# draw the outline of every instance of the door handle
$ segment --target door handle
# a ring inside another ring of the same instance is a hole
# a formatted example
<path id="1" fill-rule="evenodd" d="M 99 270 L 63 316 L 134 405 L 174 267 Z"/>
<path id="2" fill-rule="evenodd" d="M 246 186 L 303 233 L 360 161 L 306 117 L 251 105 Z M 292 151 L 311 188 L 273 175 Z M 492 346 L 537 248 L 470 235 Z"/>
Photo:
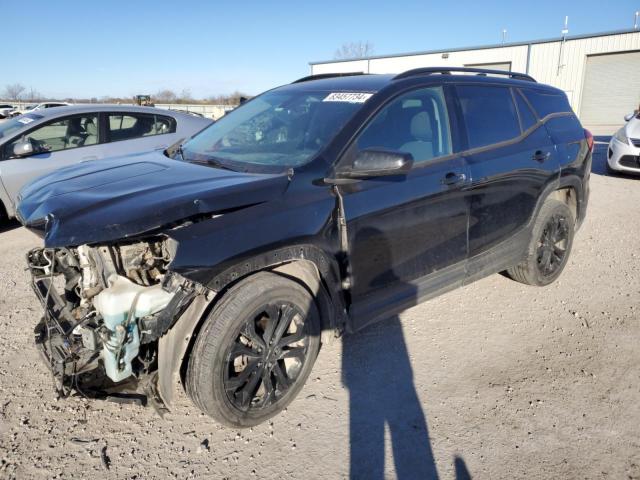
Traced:
<path id="1" fill-rule="evenodd" d="M 541 163 L 545 161 L 550 157 L 551 153 L 549 152 L 544 152 L 540 150 L 539 150 L 534 153 L 532 159 Z"/>
<path id="2" fill-rule="evenodd" d="M 99 158 L 96 156 L 87 156 L 82 158 L 82 161 L 96 160 Z"/>
<path id="3" fill-rule="evenodd" d="M 450 186 L 455 185 L 462 183 L 466 180 L 466 176 L 464 173 L 448 172 L 442 180 L 442 184 Z"/>

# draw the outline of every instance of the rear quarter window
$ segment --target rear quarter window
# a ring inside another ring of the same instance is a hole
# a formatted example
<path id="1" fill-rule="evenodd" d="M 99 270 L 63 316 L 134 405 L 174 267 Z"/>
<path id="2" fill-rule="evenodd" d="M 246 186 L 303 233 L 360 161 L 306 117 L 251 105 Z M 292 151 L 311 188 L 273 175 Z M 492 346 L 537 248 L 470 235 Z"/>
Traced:
<path id="1" fill-rule="evenodd" d="M 525 96 L 536 111 L 539 117 L 543 118 L 549 114 L 558 113 L 572 112 L 572 110 L 566 95 L 562 93 L 549 92 L 529 89 L 524 89 L 523 92 Z"/>

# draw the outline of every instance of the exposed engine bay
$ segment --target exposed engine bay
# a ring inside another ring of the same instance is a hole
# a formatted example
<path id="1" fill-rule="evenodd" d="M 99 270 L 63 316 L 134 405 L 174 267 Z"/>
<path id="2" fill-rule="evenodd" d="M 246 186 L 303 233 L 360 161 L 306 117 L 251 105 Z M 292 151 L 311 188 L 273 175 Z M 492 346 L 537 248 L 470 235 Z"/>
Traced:
<path id="1" fill-rule="evenodd" d="M 142 241 L 123 242 L 111 245 L 48 249 L 42 248 L 31 250 L 26 258 L 33 277 L 33 285 L 46 310 L 35 330 L 36 342 L 53 373 L 58 394 L 64 397 L 75 391 L 90 396 L 99 396 L 123 390 L 123 385 L 135 385 L 157 369 L 157 340 L 170 325 L 176 308 L 164 311 L 173 299 L 184 298 L 185 280 L 167 270 L 172 258 L 172 241 L 160 236 Z"/>

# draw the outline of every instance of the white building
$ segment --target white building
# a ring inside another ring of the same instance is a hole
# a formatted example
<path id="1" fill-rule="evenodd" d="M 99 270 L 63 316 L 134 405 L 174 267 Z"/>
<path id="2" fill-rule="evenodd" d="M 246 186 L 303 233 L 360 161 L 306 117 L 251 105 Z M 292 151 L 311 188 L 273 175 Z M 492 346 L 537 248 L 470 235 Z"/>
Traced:
<path id="1" fill-rule="evenodd" d="M 625 122 L 622 118 L 640 105 L 640 30 L 623 30 L 601 33 L 534 41 L 407 53 L 394 55 L 373 56 L 355 60 L 339 60 L 310 63 L 312 74 L 347 72 L 380 73 L 397 73 L 418 67 L 439 66 L 461 66 L 497 69 L 528 73 L 538 81 L 558 87 L 566 92 L 573 108 L 580 118 L 583 124 L 597 134 L 611 133 Z"/>

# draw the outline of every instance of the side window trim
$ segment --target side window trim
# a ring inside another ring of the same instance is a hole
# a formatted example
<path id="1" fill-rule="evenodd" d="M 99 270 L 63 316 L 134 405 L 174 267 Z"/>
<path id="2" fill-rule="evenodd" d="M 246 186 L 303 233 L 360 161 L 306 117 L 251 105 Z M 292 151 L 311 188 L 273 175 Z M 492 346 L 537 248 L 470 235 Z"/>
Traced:
<path id="1" fill-rule="evenodd" d="M 528 101 L 523 93 L 519 89 L 515 87 L 511 89 L 519 120 L 521 127 L 521 137 L 524 138 L 543 124 L 543 119 L 540 119 L 536 111 Z M 525 103 L 524 108 L 528 108 L 531 114 L 535 120 L 534 124 L 527 128 L 524 128 L 524 124 L 523 115 L 521 111 L 520 104 L 517 100 L 518 98 Z"/>
<path id="2" fill-rule="evenodd" d="M 468 150 L 468 144 L 466 126 L 463 116 L 461 107 L 456 89 L 456 84 L 446 84 L 444 87 L 451 126 L 452 146 L 452 150 L 454 154 Z"/>
<path id="3" fill-rule="evenodd" d="M 539 122 L 542 120 L 537 111 L 533 106 L 522 90 L 523 89 L 517 88 L 515 90 L 524 101 L 530 109 L 533 114 L 538 121 Z"/>
<path id="4" fill-rule="evenodd" d="M 525 131 L 523 120 L 523 115 L 520 111 L 520 110 L 516 97 L 517 93 L 514 90 L 514 88 L 509 88 L 511 94 L 512 100 L 514 104 L 518 121 L 520 128 L 520 134 L 522 135 Z"/>

